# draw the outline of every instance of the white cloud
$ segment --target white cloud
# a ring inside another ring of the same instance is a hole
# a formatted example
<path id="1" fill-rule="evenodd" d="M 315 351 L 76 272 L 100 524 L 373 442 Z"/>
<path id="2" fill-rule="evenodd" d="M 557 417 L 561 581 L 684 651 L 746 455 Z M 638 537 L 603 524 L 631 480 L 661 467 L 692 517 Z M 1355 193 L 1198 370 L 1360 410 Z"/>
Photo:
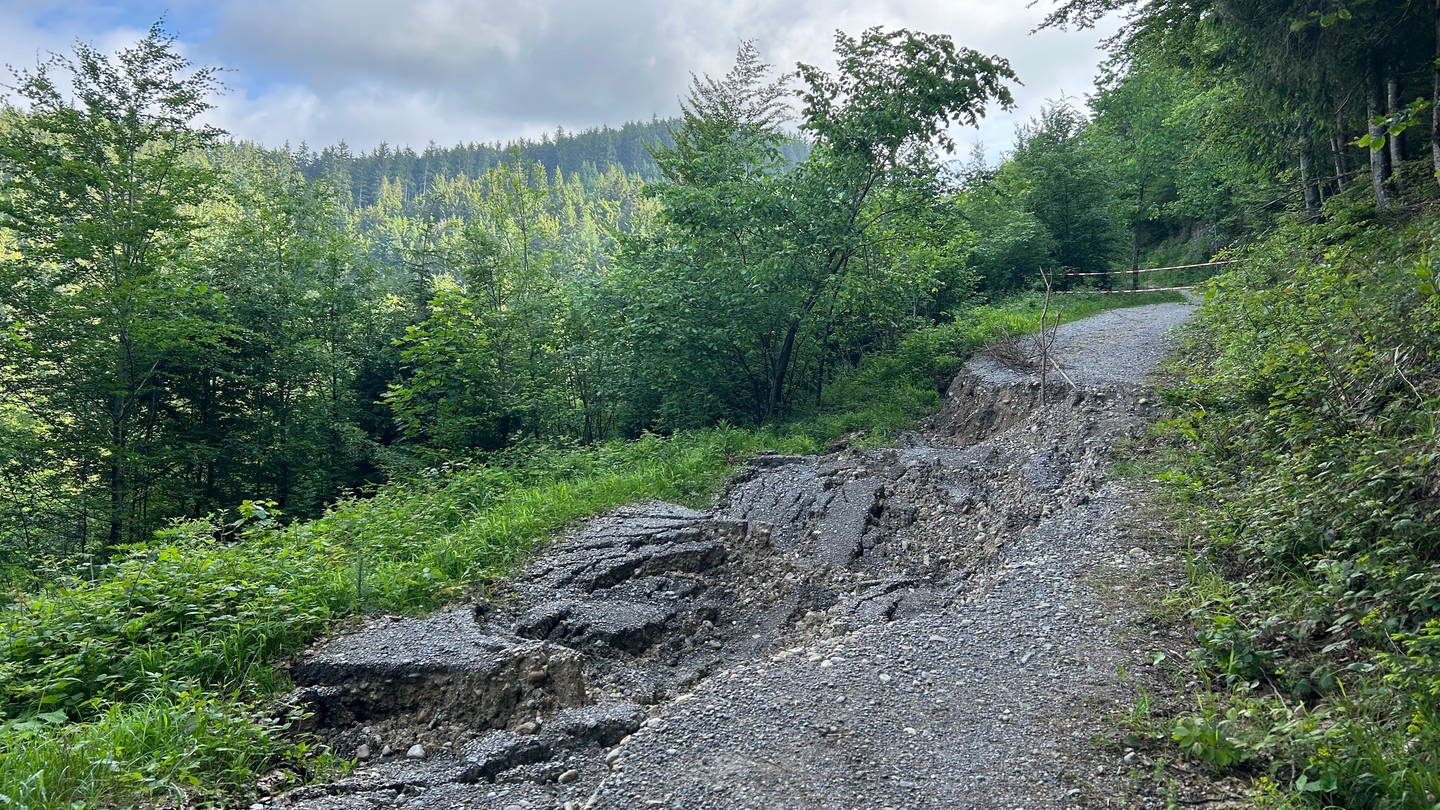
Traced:
<path id="1" fill-rule="evenodd" d="M 990 0 L 739 0 L 722 4 L 707 0 L 534 0 L 284 0 L 217 0 L 203 32 L 176 31 L 187 53 L 198 62 L 234 68 L 225 78 L 235 91 L 221 98 L 212 119 L 238 137 L 275 145 L 305 141 L 317 146 L 344 139 L 355 149 L 368 149 L 383 141 L 414 146 L 535 136 L 559 126 L 575 129 L 674 114 L 692 73 L 724 72 L 740 39 L 756 39 L 768 61 L 789 70 L 797 60 L 828 66 L 836 28 L 855 34 L 873 24 L 951 34 L 959 44 L 1008 58 L 1026 85 L 1016 88 L 1017 114 L 992 111 L 979 133 L 992 157 L 1012 142 L 1014 126 L 1037 113 L 1045 100 L 1088 92 L 1098 59 L 1096 32 L 1027 32 L 1043 17 L 1044 9 Z M 13 0 L 0 15 L 0 58 L 33 65 L 35 46 L 64 49 L 76 35 L 108 47 L 145 28 L 148 18 L 68 35 L 30 24 L 37 14 L 66 5 L 48 0 Z M 978 137 L 973 132 L 956 134 L 964 145 Z M 84 20 L 71 3 L 68 20 Z"/>

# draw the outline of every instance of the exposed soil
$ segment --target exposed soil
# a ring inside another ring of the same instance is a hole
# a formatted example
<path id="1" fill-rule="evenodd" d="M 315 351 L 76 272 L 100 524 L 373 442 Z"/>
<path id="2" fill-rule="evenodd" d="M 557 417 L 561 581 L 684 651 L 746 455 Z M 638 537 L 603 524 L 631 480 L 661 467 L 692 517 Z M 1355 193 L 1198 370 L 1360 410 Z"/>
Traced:
<path id="1" fill-rule="evenodd" d="M 1140 433 L 1157 412 L 1142 383 L 1166 347 L 1166 334 L 1191 308 L 1176 304 L 1112 311 L 1062 328 L 1056 350 L 1072 386 L 1053 374 L 1042 405 L 1037 375 L 981 359 L 971 363 L 950 388 L 945 409 L 901 447 L 812 457 L 762 456 L 754 459 L 705 513 L 657 502 L 624 508 L 587 524 L 532 561 L 506 598 L 418 619 L 385 618 L 323 644 L 294 668 L 298 701 L 313 710 L 313 729 L 360 766 L 343 780 L 268 799 L 264 804 L 317 810 L 375 808 L 788 808 L 1165 806 L 1145 756 L 1118 743 L 1115 715 L 1135 703 L 1135 678 L 1169 642 L 1150 622 L 1153 596 L 1183 581 L 1176 551 L 1133 526 L 1138 495 L 1109 474 L 1111 447 Z M 1163 786 L 1191 805 L 1212 800 L 1202 782 Z"/>

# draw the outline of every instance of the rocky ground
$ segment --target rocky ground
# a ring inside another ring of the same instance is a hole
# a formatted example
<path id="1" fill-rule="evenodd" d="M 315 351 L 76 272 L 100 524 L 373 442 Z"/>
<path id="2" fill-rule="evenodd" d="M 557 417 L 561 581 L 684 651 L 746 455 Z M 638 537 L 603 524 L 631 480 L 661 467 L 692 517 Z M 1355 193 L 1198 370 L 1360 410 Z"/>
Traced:
<path id="1" fill-rule="evenodd" d="M 758 456 L 705 513 L 659 502 L 628 507 L 585 525 L 532 562 L 504 598 L 419 619 L 385 618 L 322 644 L 294 668 L 297 701 L 313 711 L 313 728 L 360 765 L 344 779 L 268 799 L 261 804 L 316 810 L 403 808 L 1006 808 L 1203 805 L 1223 798 L 1208 784 L 1155 780 L 1149 754 L 1124 748 L 1116 718 L 1136 706 L 1138 678 L 1172 642 L 1150 615 L 1156 596 L 1184 581 L 1177 552 L 1137 525 L 1138 495 L 1109 474 L 1112 447 L 1140 433 L 1157 412 L 1143 383 L 1190 307 L 1168 304 L 1108 312 L 1062 328 L 1054 350 L 1065 375 L 1051 373 L 1043 405 L 1036 373 L 978 358 L 954 381 L 943 412 L 900 447 L 810 457 Z"/>

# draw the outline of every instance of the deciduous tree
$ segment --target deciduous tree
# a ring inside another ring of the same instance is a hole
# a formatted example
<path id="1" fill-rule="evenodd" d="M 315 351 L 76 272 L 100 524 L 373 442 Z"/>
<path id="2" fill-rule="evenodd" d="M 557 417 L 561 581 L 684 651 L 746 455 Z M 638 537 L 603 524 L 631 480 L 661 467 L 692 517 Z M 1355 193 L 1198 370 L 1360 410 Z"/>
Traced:
<path id="1" fill-rule="evenodd" d="M 206 325 L 194 316 L 193 301 L 208 294 L 195 285 L 182 260 L 195 228 L 194 206 L 204 198 L 216 177 L 197 153 L 216 142 L 219 131 L 196 123 L 217 83 L 213 69 L 193 69 L 157 24 L 140 41 L 111 57 L 82 42 L 71 56 L 54 56 L 34 69 L 17 71 L 15 90 L 20 102 L 0 136 L 0 225 L 15 233 L 19 256 L 0 265 L 0 294 L 3 298 L 7 395 L 44 423 L 61 448 L 71 475 L 102 490 L 82 511 L 97 518 L 105 548 L 133 539 L 147 525 L 144 480 L 152 461 L 145 452 L 164 387 L 168 363 L 178 348 L 209 339 Z M 68 75 L 69 91 L 58 83 Z"/>

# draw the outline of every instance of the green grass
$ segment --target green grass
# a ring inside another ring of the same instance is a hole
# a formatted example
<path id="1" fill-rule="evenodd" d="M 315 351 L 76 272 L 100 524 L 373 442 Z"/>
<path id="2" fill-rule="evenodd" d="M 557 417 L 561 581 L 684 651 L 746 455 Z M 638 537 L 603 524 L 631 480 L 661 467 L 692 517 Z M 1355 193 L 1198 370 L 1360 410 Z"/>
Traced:
<path id="1" fill-rule="evenodd" d="M 242 803 L 250 796 L 257 774 L 279 768 L 301 781 L 328 763 L 325 756 L 294 741 L 255 708 L 287 686 L 275 665 L 343 622 L 382 612 L 419 613 L 467 596 L 483 597 L 560 528 L 625 503 L 654 498 L 703 505 L 741 458 L 759 451 L 812 452 L 846 433 L 864 432 L 871 443 L 882 441 L 938 405 L 940 387 L 969 353 L 1000 334 L 1034 330 L 1041 308 L 1038 296 L 970 310 L 952 322 L 913 333 L 891 354 L 869 359 L 834 385 L 821 408 L 787 425 L 756 431 L 724 427 L 587 447 L 520 446 L 473 463 L 459 463 L 386 485 L 371 497 L 344 500 L 318 519 L 282 526 L 266 504 L 246 504 L 237 523 L 222 525 L 206 520 L 177 524 L 143 546 L 130 549 L 87 580 L 60 581 L 0 608 L 0 809 L 114 806 L 216 799 Z M 1153 302 L 1153 296 L 1075 298 L 1066 298 L 1062 318 L 1075 319 L 1114 305 Z"/>
<path id="2" fill-rule="evenodd" d="M 249 793 L 258 772 L 274 761 L 303 762 L 322 773 L 335 770 L 335 760 L 322 752 L 310 752 L 303 742 L 286 741 L 275 724 L 253 719 L 249 706 L 193 692 L 181 692 L 127 705 L 111 706 L 90 722 L 63 724 L 53 717 L 11 723 L 0 737 L 0 808 L 77 808 L 129 804 L 138 797 L 177 807 Z"/>

